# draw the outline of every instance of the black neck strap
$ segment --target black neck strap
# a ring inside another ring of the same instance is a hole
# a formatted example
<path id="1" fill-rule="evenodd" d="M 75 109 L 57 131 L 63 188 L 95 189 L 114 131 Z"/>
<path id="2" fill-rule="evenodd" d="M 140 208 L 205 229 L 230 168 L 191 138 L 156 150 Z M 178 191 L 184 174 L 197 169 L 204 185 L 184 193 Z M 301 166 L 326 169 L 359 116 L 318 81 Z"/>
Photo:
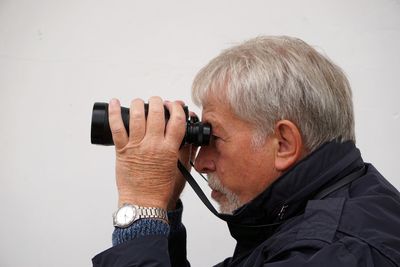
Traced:
<path id="1" fill-rule="evenodd" d="M 264 239 L 271 235 L 275 231 L 277 227 L 283 223 L 283 221 L 275 223 L 270 224 L 258 225 L 245 225 L 240 223 L 236 223 L 234 219 L 234 215 L 224 214 L 220 214 L 214 207 L 204 193 L 198 184 L 189 172 L 179 160 L 178 163 L 178 167 L 182 174 L 203 203 L 215 216 L 227 222 L 231 235 L 237 240 L 246 240 L 250 239 L 253 240 L 260 239 Z"/>
<path id="2" fill-rule="evenodd" d="M 319 200 L 324 198 L 330 194 L 349 184 L 359 178 L 365 174 L 366 169 L 365 164 L 362 168 L 346 176 L 339 180 L 335 183 L 319 192 L 319 193 L 312 198 L 318 200 Z"/>
<path id="3" fill-rule="evenodd" d="M 216 210 L 195 180 L 190 173 L 180 161 L 178 161 L 178 168 L 187 181 L 204 204 L 214 215 L 223 220 L 229 222 L 232 220 L 233 216 L 226 214 L 221 214 Z M 364 165 L 362 168 L 357 171 L 350 174 L 344 177 L 332 185 L 324 189 L 317 194 L 313 199 L 322 199 L 324 198 L 333 192 L 349 184 L 364 175 L 366 168 Z M 276 226 L 282 223 L 283 221 L 267 225 L 252 226 L 238 225 L 237 226 L 249 227 L 250 228 L 264 226 L 262 227 L 269 226 Z"/>
<path id="4" fill-rule="evenodd" d="M 222 219 L 224 219 L 219 216 L 222 215 L 218 213 L 218 212 L 211 203 L 198 184 L 195 180 L 190 173 L 180 161 L 178 161 L 178 167 L 182 174 L 193 189 L 200 199 L 209 210 L 216 216 Z"/>

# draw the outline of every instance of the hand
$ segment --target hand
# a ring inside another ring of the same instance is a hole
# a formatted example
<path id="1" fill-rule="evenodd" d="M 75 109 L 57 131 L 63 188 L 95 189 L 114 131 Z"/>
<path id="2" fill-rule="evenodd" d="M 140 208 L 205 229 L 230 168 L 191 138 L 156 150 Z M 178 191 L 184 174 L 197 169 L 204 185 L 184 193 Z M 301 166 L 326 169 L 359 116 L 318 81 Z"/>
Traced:
<path id="1" fill-rule="evenodd" d="M 164 106 L 160 97 L 153 97 L 149 99 L 149 110 L 147 120 L 145 119 L 144 110 L 144 104 L 142 100 L 136 99 L 131 102 L 130 112 L 129 137 L 122 122 L 120 104 L 118 100 L 111 100 L 109 107 L 109 120 L 116 151 L 116 179 L 119 196 L 119 205 L 126 203 L 132 203 L 137 205 L 159 207 L 166 209 L 172 195 L 174 188 L 174 177 L 176 174 L 176 166 L 179 155 L 179 148 L 185 134 L 186 122 L 185 114 L 181 105 L 179 102 L 169 102 L 165 104 L 170 113 L 170 117 L 166 126 L 164 115 Z"/>
<path id="2" fill-rule="evenodd" d="M 177 202 L 185 186 L 186 182 L 186 180 L 177 167 L 174 182 L 174 189 L 172 195 L 168 204 L 168 210 L 175 210 Z M 196 154 L 198 147 L 190 144 L 186 144 L 180 149 L 179 154 L 179 161 L 184 165 L 186 169 L 190 172 L 191 168 L 190 161 L 193 161 L 196 155 Z M 189 116 L 197 116 L 194 112 L 190 112 Z M 182 101 L 176 101 L 183 106 L 186 104 Z M 167 100 L 166 102 L 163 103 L 167 103 Z"/>
<path id="3" fill-rule="evenodd" d="M 176 209 L 176 204 L 185 186 L 186 182 L 186 180 L 178 168 L 176 168 L 176 172 L 174 181 L 175 181 L 174 189 L 168 205 L 168 210 L 172 210 Z M 191 145 L 188 144 L 181 148 L 179 155 L 179 159 L 189 172 L 190 172 L 191 168 L 190 161 L 193 161 L 195 157 L 198 147 L 190 144 Z"/>

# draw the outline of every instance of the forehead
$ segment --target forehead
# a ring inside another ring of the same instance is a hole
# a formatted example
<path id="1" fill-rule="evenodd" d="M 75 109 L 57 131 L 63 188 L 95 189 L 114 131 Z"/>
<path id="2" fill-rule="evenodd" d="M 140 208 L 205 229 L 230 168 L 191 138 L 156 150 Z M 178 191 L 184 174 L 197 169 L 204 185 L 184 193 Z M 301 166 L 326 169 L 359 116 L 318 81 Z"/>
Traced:
<path id="1" fill-rule="evenodd" d="M 235 116 L 230 107 L 228 104 L 221 101 L 214 97 L 209 96 L 203 105 L 202 115 L 202 119 L 205 120 L 214 120 L 218 122 L 220 120 L 230 119 L 234 117 L 236 117 Z"/>

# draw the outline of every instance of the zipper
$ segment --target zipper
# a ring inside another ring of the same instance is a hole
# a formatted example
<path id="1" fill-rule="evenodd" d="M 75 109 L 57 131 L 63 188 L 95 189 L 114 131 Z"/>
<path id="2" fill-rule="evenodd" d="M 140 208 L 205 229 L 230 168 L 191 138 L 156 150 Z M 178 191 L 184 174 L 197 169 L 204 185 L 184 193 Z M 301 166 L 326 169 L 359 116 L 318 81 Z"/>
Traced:
<path id="1" fill-rule="evenodd" d="M 278 218 L 281 220 L 283 220 L 286 210 L 288 207 L 288 205 L 287 204 L 283 204 L 278 214 Z"/>

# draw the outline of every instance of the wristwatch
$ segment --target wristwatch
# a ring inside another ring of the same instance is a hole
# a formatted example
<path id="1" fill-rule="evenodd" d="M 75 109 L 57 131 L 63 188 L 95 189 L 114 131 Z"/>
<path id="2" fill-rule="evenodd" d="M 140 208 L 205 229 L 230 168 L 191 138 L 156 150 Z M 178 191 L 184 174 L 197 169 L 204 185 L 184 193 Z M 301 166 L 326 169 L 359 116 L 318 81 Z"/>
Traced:
<path id="1" fill-rule="evenodd" d="M 125 204 L 119 208 L 113 215 L 113 226 L 121 228 L 126 228 L 130 226 L 134 222 L 140 219 L 146 218 L 150 218 L 162 220 L 168 223 L 167 211 L 161 208 L 153 207 L 143 207 L 131 204 Z"/>

